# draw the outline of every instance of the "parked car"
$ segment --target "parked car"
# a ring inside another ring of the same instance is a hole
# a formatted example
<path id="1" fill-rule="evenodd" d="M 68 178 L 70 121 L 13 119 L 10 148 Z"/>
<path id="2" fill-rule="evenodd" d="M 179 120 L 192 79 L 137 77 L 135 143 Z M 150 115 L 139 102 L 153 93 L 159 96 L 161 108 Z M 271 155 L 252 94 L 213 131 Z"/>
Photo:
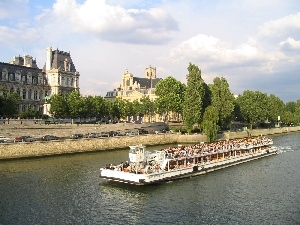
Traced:
<path id="1" fill-rule="evenodd" d="M 141 134 L 149 134 L 149 132 L 147 130 L 143 129 L 138 129 L 138 133 Z"/>
<path id="2" fill-rule="evenodd" d="M 52 135 L 44 135 L 46 136 L 42 136 L 41 140 L 45 141 L 58 140 L 59 140 L 59 137 Z"/>
<path id="3" fill-rule="evenodd" d="M 135 132 L 129 131 L 131 132 L 126 132 L 125 135 L 128 136 L 135 136 L 137 134 Z"/>
<path id="4" fill-rule="evenodd" d="M 73 134 L 70 136 L 72 139 L 76 139 L 83 138 L 83 134 Z"/>
<path id="5" fill-rule="evenodd" d="M 14 142 L 32 142 L 36 141 L 36 138 L 34 138 L 30 136 L 21 136 L 14 138 Z"/>
<path id="6" fill-rule="evenodd" d="M 100 137 L 109 137 L 109 133 L 107 132 L 102 132 L 97 135 Z"/>
<path id="7" fill-rule="evenodd" d="M 97 138 L 98 136 L 98 134 L 96 133 L 89 133 L 85 136 L 88 138 Z"/>
<path id="8" fill-rule="evenodd" d="M 12 141 L 11 140 L 11 139 L 4 136 L 0 136 L 0 143 L 4 143 Z"/>

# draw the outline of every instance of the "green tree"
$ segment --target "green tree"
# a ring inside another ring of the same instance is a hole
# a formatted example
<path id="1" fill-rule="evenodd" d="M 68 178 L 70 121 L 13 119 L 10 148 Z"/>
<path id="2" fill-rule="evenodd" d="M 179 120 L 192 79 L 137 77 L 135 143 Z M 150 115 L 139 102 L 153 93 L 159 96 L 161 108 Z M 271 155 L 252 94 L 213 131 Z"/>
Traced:
<path id="1" fill-rule="evenodd" d="M 292 125 L 296 123 L 295 113 L 293 113 L 289 111 L 284 111 L 281 117 L 281 119 L 282 123 L 288 126 Z"/>
<path id="2" fill-rule="evenodd" d="M 204 109 L 205 86 L 205 83 L 201 76 L 201 70 L 195 65 L 190 63 L 188 68 L 187 81 L 187 85 L 185 94 L 184 98 L 183 111 L 183 122 L 189 132 L 194 128 L 192 127 L 196 124 L 200 125 L 202 121 Z"/>
<path id="3" fill-rule="evenodd" d="M 278 120 L 278 116 L 282 117 L 281 116 L 283 115 L 285 106 L 284 102 L 278 97 L 273 94 L 271 94 L 268 98 L 268 118 L 271 122 L 276 123 Z"/>
<path id="4" fill-rule="evenodd" d="M 257 124 L 263 122 L 267 119 L 268 111 L 268 95 L 259 91 L 253 91 L 247 90 L 243 92 L 243 94 L 238 96 L 237 101 L 238 104 L 242 115 L 247 121 L 249 124 L 251 130 L 253 126 L 255 124 Z"/>
<path id="5" fill-rule="evenodd" d="M 144 116 L 144 119 L 147 115 L 148 119 L 148 122 L 151 122 L 151 120 L 155 112 L 155 105 L 153 101 L 151 101 L 149 96 L 144 97 L 140 100 L 141 102 L 141 112 Z"/>
<path id="6" fill-rule="evenodd" d="M 157 105 L 159 109 L 160 113 L 165 115 L 165 119 L 168 120 L 170 112 L 174 113 L 177 115 L 182 114 L 182 109 L 184 98 L 185 89 L 185 85 L 171 76 L 170 76 L 165 79 L 161 80 L 157 83 L 155 93 L 158 97 L 156 101 L 157 101 Z"/>
<path id="7" fill-rule="evenodd" d="M 1 89 L 0 92 L 2 92 L 2 96 L 0 96 L 0 115 L 7 118 L 10 118 L 14 116 L 18 113 L 18 105 L 21 100 L 21 97 L 15 92 L 11 92 L 5 89 Z"/>
<path id="8" fill-rule="evenodd" d="M 55 117 L 67 117 L 69 114 L 69 109 L 67 99 L 65 95 L 59 94 L 55 94 L 53 95 L 52 95 L 49 101 L 50 105 L 50 111 L 49 109 L 50 114 L 51 114 Z"/>
<path id="9" fill-rule="evenodd" d="M 142 112 L 141 108 L 141 105 L 139 101 L 140 100 L 135 99 L 133 102 L 133 116 L 134 116 L 136 117 L 141 115 L 141 110 Z"/>
<path id="10" fill-rule="evenodd" d="M 126 101 L 124 101 L 124 100 L 120 98 L 116 98 L 115 101 L 111 102 L 110 103 L 110 115 L 114 121 L 116 118 L 119 119 L 125 117 L 126 112 L 125 111 L 126 107 L 125 104 L 126 106 Z"/>
<path id="11" fill-rule="evenodd" d="M 82 96 L 80 94 L 78 90 L 75 90 L 69 94 L 67 98 L 67 102 L 69 106 L 70 114 L 71 118 L 81 118 L 85 116 L 88 109 L 86 107 L 86 102 Z"/>
<path id="12" fill-rule="evenodd" d="M 218 116 L 219 114 L 218 110 L 216 107 L 212 106 L 208 106 L 205 110 L 203 117 L 202 127 L 203 131 L 207 136 L 207 140 L 208 142 L 212 142 L 217 140 L 217 133 L 219 129 L 218 125 L 217 124 L 219 120 Z"/>
<path id="13" fill-rule="evenodd" d="M 294 111 L 295 117 L 295 123 L 298 125 L 300 122 L 300 99 L 296 101 L 295 108 L 295 113 Z"/>
<path id="14" fill-rule="evenodd" d="M 285 104 L 285 111 L 288 111 L 294 113 L 296 108 L 296 103 L 292 101 L 288 102 Z"/>
<path id="15" fill-rule="evenodd" d="M 106 101 L 103 97 L 99 96 L 96 96 L 90 100 L 92 100 L 92 106 L 90 110 L 92 110 L 93 114 L 97 119 L 101 119 L 109 115 L 109 106 L 108 108 L 109 103 L 107 99 Z"/>
<path id="16" fill-rule="evenodd" d="M 210 86 L 211 90 L 211 105 L 217 109 L 219 121 L 218 119 L 218 125 L 222 128 L 227 128 L 229 127 L 231 122 L 234 115 L 234 103 L 235 99 L 229 88 L 229 85 L 226 79 L 222 77 L 222 78 L 217 77 L 213 80 L 213 84 Z"/>

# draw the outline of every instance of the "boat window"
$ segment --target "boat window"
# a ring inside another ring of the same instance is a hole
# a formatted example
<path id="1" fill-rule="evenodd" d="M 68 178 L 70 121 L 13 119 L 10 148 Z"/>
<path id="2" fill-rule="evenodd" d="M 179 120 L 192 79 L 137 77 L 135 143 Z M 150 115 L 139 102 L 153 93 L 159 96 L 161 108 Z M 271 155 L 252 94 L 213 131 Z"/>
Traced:
<path id="1" fill-rule="evenodd" d="M 135 154 L 136 153 L 136 149 L 132 148 L 132 150 L 131 148 L 129 152 Z"/>

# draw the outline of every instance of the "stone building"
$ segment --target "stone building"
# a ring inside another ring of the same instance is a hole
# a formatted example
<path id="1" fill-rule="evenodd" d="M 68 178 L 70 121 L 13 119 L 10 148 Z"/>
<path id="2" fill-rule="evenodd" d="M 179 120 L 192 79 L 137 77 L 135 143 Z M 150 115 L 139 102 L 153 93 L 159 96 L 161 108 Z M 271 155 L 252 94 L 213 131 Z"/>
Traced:
<path id="1" fill-rule="evenodd" d="M 157 96 L 155 94 L 155 87 L 159 80 L 163 79 L 161 78 L 157 78 L 156 75 L 156 68 L 151 66 L 145 69 L 145 76 L 144 78 L 136 77 L 132 74 L 127 71 L 122 75 L 122 81 L 117 89 L 107 92 L 106 96 L 103 98 L 105 98 L 112 101 L 116 99 L 117 98 L 121 98 L 125 100 L 127 100 L 131 102 L 135 100 L 135 99 L 139 100 L 145 97 L 149 96 L 150 100 L 154 100 Z"/>
<path id="2" fill-rule="evenodd" d="M 136 100 L 140 101 L 143 97 L 149 97 L 152 102 L 158 97 L 155 94 L 155 87 L 158 82 L 163 78 L 156 78 L 156 68 L 150 66 L 145 69 L 145 78 L 137 77 L 133 76 L 133 74 L 127 71 L 122 74 L 122 81 L 117 89 L 108 92 L 104 98 L 113 101 L 117 98 L 120 98 L 124 100 L 128 100 L 130 102 Z M 161 116 L 157 115 L 149 116 L 148 114 L 148 120 L 155 121 L 159 121 Z M 128 121 L 132 121 L 141 120 L 141 118 L 128 118 Z"/>
<path id="3" fill-rule="evenodd" d="M 71 57 L 70 53 L 57 50 L 54 50 L 50 47 L 46 49 L 46 62 L 43 69 L 38 68 L 36 61 L 32 56 L 27 55 L 14 57 L 12 62 L 6 63 L 0 62 L 0 87 L 19 94 L 22 100 L 19 105 L 18 112 L 23 112 L 29 109 L 42 112 L 44 114 L 49 114 L 49 105 L 44 101 L 51 97 L 51 95 L 61 93 L 66 94 L 79 89 L 79 72 L 77 72 Z"/>

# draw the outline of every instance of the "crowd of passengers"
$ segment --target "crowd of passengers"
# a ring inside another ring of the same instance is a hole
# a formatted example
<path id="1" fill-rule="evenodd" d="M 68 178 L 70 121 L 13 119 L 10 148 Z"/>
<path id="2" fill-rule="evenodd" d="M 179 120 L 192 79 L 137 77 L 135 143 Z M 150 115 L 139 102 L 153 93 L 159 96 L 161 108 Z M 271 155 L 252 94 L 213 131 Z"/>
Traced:
<path id="1" fill-rule="evenodd" d="M 268 137 L 260 136 L 261 137 L 253 138 L 247 138 L 230 140 L 214 142 L 215 143 L 203 143 L 190 146 L 185 146 L 171 147 L 161 150 L 165 151 L 167 157 L 172 158 L 188 157 L 195 156 L 200 154 L 213 153 L 223 151 L 230 151 L 239 150 L 243 148 L 245 149 L 250 146 L 253 147 L 257 146 L 269 145 L 272 140 Z"/>
<path id="2" fill-rule="evenodd" d="M 201 154 L 212 153 L 222 151 L 230 151 L 239 150 L 243 147 L 252 146 L 262 146 L 269 145 L 273 140 L 267 137 L 261 136 L 256 138 L 247 138 L 230 140 L 214 142 L 215 143 L 203 143 L 190 146 L 183 146 L 171 147 L 161 150 L 165 152 L 167 157 L 174 158 L 188 157 L 195 156 Z M 130 164 L 127 160 L 124 164 L 122 161 L 119 165 L 115 166 L 108 164 L 104 167 L 107 169 L 122 171 L 129 172 L 135 172 L 135 166 Z"/>

